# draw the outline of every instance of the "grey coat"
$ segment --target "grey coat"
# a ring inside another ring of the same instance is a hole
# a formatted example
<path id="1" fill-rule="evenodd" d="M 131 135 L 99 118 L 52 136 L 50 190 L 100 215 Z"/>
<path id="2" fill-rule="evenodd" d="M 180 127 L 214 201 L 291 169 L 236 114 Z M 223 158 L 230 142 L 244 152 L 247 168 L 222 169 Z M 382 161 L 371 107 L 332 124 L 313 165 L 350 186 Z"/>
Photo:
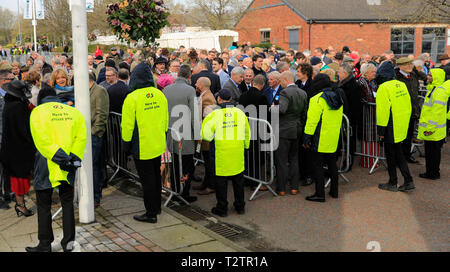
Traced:
<path id="1" fill-rule="evenodd" d="M 306 123 L 307 108 L 308 102 L 307 96 L 306 92 L 299 88 L 295 85 L 291 85 L 282 90 L 280 94 L 279 107 L 279 124 L 279 137 L 287 139 L 301 139 L 304 127 Z"/>
<path id="2" fill-rule="evenodd" d="M 190 86 L 187 79 L 178 77 L 174 83 L 166 87 L 163 92 L 165 95 L 168 102 L 169 116 L 169 127 L 178 131 L 182 139 L 182 155 L 191 155 L 195 153 L 195 144 L 194 137 L 196 133 L 198 138 L 200 138 L 201 122 L 199 119 L 198 108 L 196 100 L 196 93 L 194 88 Z M 176 140 L 171 144 L 172 139 L 170 130 L 168 134 L 167 146 L 171 152 L 180 153 Z M 188 107 L 190 111 L 190 116 L 185 116 L 186 113 L 180 114 L 180 110 L 187 107 L 174 108 L 181 105 L 183 105 Z M 172 144 L 174 148 L 172 149 Z"/>
<path id="3" fill-rule="evenodd" d="M 236 86 L 232 80 L 233 79 L 229 79 L 225 84 L 223 88 L 223 89 L 227 89 L 231 91 L 232 95 L 232 99 L 231 102 L 235 105 L 237 105 L 240 97 L 242 93 L 241 93 L 240 89 Z"/>

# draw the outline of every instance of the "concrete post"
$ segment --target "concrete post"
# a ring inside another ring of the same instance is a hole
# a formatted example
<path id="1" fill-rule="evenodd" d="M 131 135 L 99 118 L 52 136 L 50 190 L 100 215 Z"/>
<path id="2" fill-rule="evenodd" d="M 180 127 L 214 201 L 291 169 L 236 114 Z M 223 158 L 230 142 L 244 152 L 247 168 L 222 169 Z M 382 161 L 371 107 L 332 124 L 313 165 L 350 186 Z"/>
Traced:
<path id="1" fill-rule="evenodd" d="M 94 205 L 93 180 L 92 157 L 91 124 L 90 98 L 88 66 L 88 50 L 86 4 L 86 0 L 71 0 L 72 14 L 72 26 L 74 71 L 75 105 L 81 112 L 85 119 L 87 131 L 87 141 L 85 153 L 81 167 L 79 171 L 79 218 L 81 223 L 90 223 L 95 220 Z"/>

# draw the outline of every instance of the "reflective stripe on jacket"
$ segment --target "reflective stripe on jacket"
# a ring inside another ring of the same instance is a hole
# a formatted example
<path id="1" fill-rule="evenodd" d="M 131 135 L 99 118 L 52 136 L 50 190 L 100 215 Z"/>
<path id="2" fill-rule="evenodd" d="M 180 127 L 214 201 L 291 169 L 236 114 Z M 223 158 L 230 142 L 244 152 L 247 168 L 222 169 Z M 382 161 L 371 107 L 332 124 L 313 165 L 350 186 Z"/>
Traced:
<path id="1" fill-rule="evenodd" d="M 245 149 L 248 149 L 250 144 L 250 136 L 251 138 L 249 123 L 247 117 L 243 111 L 234 107 L 229 107 L 215 110 L 206 117 L 202 124 L 202 136 L 203 140 L 210 141 L 214 140 L 215 146 L 215 167 L 217 176 L 233 176 L 242 173 L 245 169 Z"/>
<path id="2" fill-rule="evenodd" d="M 30 129 L 34 143 L 38 151 L 35 163 L 34 186 L 36 190 L 42 190 L 54 188 L 60 185 L 60 181 L 66 181 L 70 184 L 74 182 L 75 174 L 69 173 L 60 169 L 59 165 L 63 162 L 68 160 L 75 155 L 79 160 L 83 160 L 87 138 L 87 131 L 84 117 L 79 110 L 70 106 L 57 102 L 49 102 L 40 105 L 33 110 L 30 117 Z"/>
<path id="3" fill-rule="evenodd" d="M 431 69 L 431 73 L 433 78 L 433 82 L 427 86 L 428 91 L 423 105 L 419 122 L 419 128 L 418 139 L 429 141 L 439 141 L 443 139 L 447 136 L 447 114 L 447 105 L 450 95 L 450 79 L 444 83 L 445 77 L 445 71 L 441 69 Z"/>
<path id="4" fill-rule="evenodd" d="M 412 109 L 411 100 L 406 84 L 397 80 L 391 80 L 380 85 L 377 92 L 376 101 L 376 107 L 377 125 L 381 127 L 387 127 L 391 119 L 393 127 L 394 143 L 402 142 L 407 136 Z"/>
<path id="5" fill-rule="evenodd" d="M 165 152 L 166 138 L 166 133 L 168 129 L 169 120 L 168 105 L 167 99 L 161 91 L 153 87 L 149 87 L 135 90 L 127 96 L 124 102 L 122 110 L 122 120 L 121 124 L 122 130 L 122 138 L 126 150 L 131 152 L 136 159 L 143 160 L 153 159 L 159 156 Z"/>

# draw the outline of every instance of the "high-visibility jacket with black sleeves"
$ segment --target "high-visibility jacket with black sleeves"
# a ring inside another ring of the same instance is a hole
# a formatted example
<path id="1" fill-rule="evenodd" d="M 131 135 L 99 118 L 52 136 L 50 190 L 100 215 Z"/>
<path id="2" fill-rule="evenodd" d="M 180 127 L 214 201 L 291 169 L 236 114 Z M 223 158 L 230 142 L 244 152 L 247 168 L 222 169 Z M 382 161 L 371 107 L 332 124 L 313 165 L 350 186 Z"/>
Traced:
<path id="1" fill-rule="evenodd" d="M 138 89 L 127 95 L 122 108 L 122 119 L 121 123 L 122 131 L 122 138 L 124 149 L 133 155 L 135 159 L 142 160 L 149 160 L 157 157 L 164 153 L 166 142 L 166 133 L 168 129 L 169 122 L 168 103 L 164 94 L 156 88 L 151 87 Z"/>
<path id="2" fill-rule="evenodd" d="M 428 91 L 425 98 L 419 121 L 419 128 L 418 139 L 429 141 L 439 141 L 443 139 L 447 136 L 447 105 L 450 95 L 450 80 L 444 83 L 446 75 L 444 69 L 430 69 L 433 80 L 433 82 L 426 87 Z"/>
<path id="3" fill-rule="evenodd" d="M 35 190 L 43 190 L 58 187 L 63 180 L 73 185 L 75 178 L 75 173 L 61 170 L 60 166 L 65 162 L 73 159 L 81 161 L 84 155 L 87 138 L 87 131 L 84 117 L 78 109 L 55 101 L 60 101 L 55 97 L 46 97 L 43 101 L 44 103 L 33 109 L 30 118 L 30 128 L 33 140 L 37 150 L 34 174 L 34 186 Z"/>
<path id="4" fill-rule="evenodd" d="M 327 88 L 310 99 L 307 115 L 307 119 L 304 132 L 304 144 L 309 145 L 312 150 L 322 153 L 334 153 L 337 149 L 342 124 L 343 114 L 343 100 L 337 89 Z"/>
<path id="5" fill-rule="evenodd" d="M 409 126 L 412 110 L 411 99 L 406 84 L 397 80 L 390 80 L 380 85 L 377 91 L 376 102 L 376 113 L 378 130 L 378 134 L 384 137 L 385 143 L 397 143 L 401 142 L 406 138 Z"/>
<path id="6" fill-rule="evenodd" d="M 248 149 L 250 144 L 250 136 L 251 138 L 249 123 L 247 117 L 243 111 L 233 106 L 233 103 L 225 103 L 220 105 L 222 109 L 217 109 L 212 112 L 203 120 L 202 127 L 202 139 L 209 142 L 214 140 L 215 146 L 215 167 L 217 176 L 233 176 L 242 173 L 245 169 L 245 149 Z"/>

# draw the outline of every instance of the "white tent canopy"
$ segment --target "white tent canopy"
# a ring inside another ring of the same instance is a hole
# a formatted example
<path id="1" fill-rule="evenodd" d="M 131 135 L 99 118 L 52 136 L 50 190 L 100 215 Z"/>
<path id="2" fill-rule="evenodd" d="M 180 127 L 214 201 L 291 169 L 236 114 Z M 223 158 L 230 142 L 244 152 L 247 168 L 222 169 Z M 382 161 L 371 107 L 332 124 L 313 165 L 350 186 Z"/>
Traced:
<path id="1" fill-rule="evenodd" d="M 168 33 L 161 35 L 160 39 L 157 40 L 161 47 L 174 48 L 179 48 L 179 46 L 183 45 L 187 48 L 193 47 L 196 48 L 210 50 L 214 48 L 220 52 L 224 49 L 229 48 L 233 42 L 238 42 L 238 33 L 234 31 L 228 30 L 216 30 L 214 31 L 186 32 L 172 33 Z"/>
<path id="2" fill-rule="evenodd" d="M 229 48 L 233 42 L 238 42 L 238 32 L 227 30 L 217 30 L 213 31 L 184 32 L 170 33 L 165 33 L 161 35 L 160 39 L 157 40 L 161 47 L 178 49 L 182 45 L 187 48 L 194 47 L 194 48 L 210 50 L 214 48 L 220 52 L 224 49 Z M 99 36 L 96 41 L 92 42 L 92 44 L 104 44 L 108 45 L 117 44 L 126 44 L 119 41 L 116 36 Z"/>

